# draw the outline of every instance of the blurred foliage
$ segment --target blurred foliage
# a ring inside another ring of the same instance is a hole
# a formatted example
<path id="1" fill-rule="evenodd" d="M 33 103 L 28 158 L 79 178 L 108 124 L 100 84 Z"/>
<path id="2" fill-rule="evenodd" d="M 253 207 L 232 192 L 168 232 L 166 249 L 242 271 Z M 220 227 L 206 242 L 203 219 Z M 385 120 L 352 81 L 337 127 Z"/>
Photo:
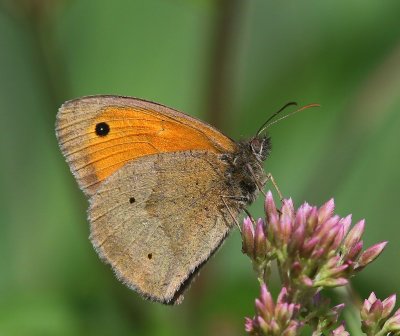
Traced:
<path id="1" fill-rule="evenodd" d="M 249 262 L 242 254 L 239 235 L 235 231 L 204 269 L 180 306 L 167 307 L 145 301 L 117 281 L 108 267 L 100 262 L 89 241 L 85 210 L 87 205 L 59 151 L 54 132 L 56 110 L 64 100 L 85 95 L 105 93 L 135 96 L 160 102 L 211 122 L 233 138 L 250 137 L 267 117 L 286 102 L 295 100 L 302 104 L 318 101 L 323 107 L 304 112 L 278 124 L 271 129 L 274 148 L 266 167 L 275 177 L 284 195 L 293 197 L 297 205 L 304 200 L 318 204 L 334 196 L 339 214 L 353 213 L 353 219 L 367 218 L 366 244 L 389 239 L 388 248 L 381 258 L 353 282 L 356 290 L 363 299 L 373 290 L 382 298 L 400 289 L 398 204 L 400 181 L 400 94 L 400 1 L 316 1 L 277 2 L 266 0 L 205 1 L 161 0 L 63 0 L 0 0 L 0 109 L 2 130 L 0 134 L 0 270 L 0 335 L 243 335 L 243 316 L 253 315 L 253 301 L 259 290 Z M 262 215 L 262 199 L 249 209 L 255 217 Z"/>

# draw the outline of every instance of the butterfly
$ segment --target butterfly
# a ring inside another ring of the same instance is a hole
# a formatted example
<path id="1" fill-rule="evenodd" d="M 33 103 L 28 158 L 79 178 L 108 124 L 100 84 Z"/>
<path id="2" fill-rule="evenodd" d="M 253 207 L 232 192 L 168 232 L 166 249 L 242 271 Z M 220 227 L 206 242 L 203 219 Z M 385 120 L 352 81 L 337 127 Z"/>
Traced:
<path id="1" fill-rule="evenodd" d="M 80 187 L 89 199 L 88 217 L 90 224 L 90 239 L 100 258 L 111 266 L 117 276 L 125 285 L 141 294 L 144 298 L 167 304 L 175 304 L 182 302 L 183 294 L 201 267 L 220 246 L 233 227 L 242 210 L 254 201 L 267 180 L 263 165 L 271 150 L 271 139 L 263 127 L 249 140 L 236 142 L 213 127 L 197 119 L 160 104 L 130 97 L 100 95 L 81 98 L 65 102 L 57 112 L 56 133 L 61 150 Z"/>

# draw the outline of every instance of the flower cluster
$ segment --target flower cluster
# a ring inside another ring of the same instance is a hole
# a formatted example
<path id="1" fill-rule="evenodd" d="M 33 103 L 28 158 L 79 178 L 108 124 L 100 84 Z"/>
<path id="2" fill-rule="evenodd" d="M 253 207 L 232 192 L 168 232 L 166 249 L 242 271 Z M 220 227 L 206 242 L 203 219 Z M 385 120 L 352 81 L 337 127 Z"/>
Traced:
<path id="1" fill-rule="evenodd" d="M 362 322 L 362 329 L 368 336 L 377 335 L 377 336 L 382 335 L 400 335 L 400 308 L 392 315 L 394 316 L 389 317 L 393 310 L 396 302 L 396 295 L 392 295 L 382 301 L 378 299 L 372 291 L 368 299 L 365 300 L 360 313 Z"/>
<path id="2" fill-rule="evenodd" d="M 248 333 L 254 335 L 295 336 L 302 325 L 302 322 L 300 322 L 296 319 L 298 315 L 300 306 L 301 305 L 288 302 L 287 290 L 284 286 L 279 295 L 275 304 L 270 293 L 264 283 L 261 287 L 261 293 L 260 298 L 255 300 L 255 305 L 257 314 L 253 319 L 247 318 L 245 328 Z"/>
<path id="3" fill-rule="evenodd" d="M 331 200 L 319 208 L 305 203 L 295 212 L 291 199 L 284 200 L 281 211 L 276 208 L 271 192 L 268 192 L 265 203 L 266 215 L 266 223 L 261 218 L 254 227 L 251 219 L 245 218 L 242 229 L 243 241 L 243 252 L 251 257 L 259 271 L 263 272 L 270 261 L 276 259 L 282 271 L 284 286 L 290 285 L 299 288 L 303 286 L 316 288 L 321 287 L 335 287 L 347 284 L 349 279 L 355 272 L 359 271 L 379 256 L 387 242 L 378 243 L 361 253 L 363 245 L 361 238 L 364 231 L 365 221 L 361 219 L 350 231 L 351 221 L 351 215 L 343 218 L 333 214 L 335 201 Z"/>
<path id="4" fill-rule="evenodd" d="M 271 191 L 267 193 L 265 204 L 266 220 L 260 219 L 256 222 L 249 217 L 244 220 L 242 228 L 242 251 L 250 257 L 262 287 L 260 299 L 256 299 L 256 317 L 246 320 L 246 329 L 248 333 L 255 335 L 288 335 L 296 335 L 303 324 L 309 325 L 319 335 L 327 331 L 332 335 L 348 335 L 343 325 L 336 326 L 344 303 L 329 309 L 329 301 L 321 297 L 321 289 L 346 285 L 351 277 L 360 271 L 380 255 L 387 242 L 381 242 L 363 251 L 363 243 L 361 239 L 365 226 L 365 220 L 360 221 L 351 228 L 351 215 L 342 218 L 334 214 L 334 201 L 330 200 L 319 208 L 305 203 L 295 210 L 291 199 L 283 199 L 281 209 L 276 208 Z M 275 306 L 265 285 L 269 280 L 273 261 L 276 262 L 283 288 Z"/>

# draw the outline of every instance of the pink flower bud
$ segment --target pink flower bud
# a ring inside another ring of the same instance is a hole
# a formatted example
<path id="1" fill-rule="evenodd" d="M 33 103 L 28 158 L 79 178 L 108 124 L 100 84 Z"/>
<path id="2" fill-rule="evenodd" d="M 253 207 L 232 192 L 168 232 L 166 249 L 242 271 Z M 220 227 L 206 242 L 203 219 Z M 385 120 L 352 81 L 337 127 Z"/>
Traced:
<path id="1" fill-rule="evenodd" d="M 328 218 L 328 220 L 324 222 L 319 222 L 319 224 L 315 231 L 315 235 L 318 235 L 320 238 L 321 239 L 333 228 L 337 225 L 340 219 L 339 216 L 335 215 L 335 216 Z"/>
<path id="2" fill-rule="evenodd" d="M 258 314 L 264 316 L 262 317 L 267 317 L 269 312 L 266 309 L 265 305 L 263 301 L 257 298 L 256 297 L 255 302 L 256 310 Z"/>
<path id="3" fill-rule="evenodd" d="M 305 275 L 301 275 L 299 279 L 302 284 L 307 287 L 312 287 L 314 284 L 312 280 L 308 277 Z"/>
<path id="4" fill-rule="evenodd" d="M 289 305 L 286 303 L 280 303 L 282 304 L 277 304 L 275 312 L 275 317 L 279 323 L 283 325 L 287 323 L 290 319 L 291 316 L 290 315 L 288 309 Z"/>
<path id="5" fill-rule="evenodd" d="M 390 332 L 396 332 L 400 331 L 400 314 L 396 314 L 394 315 L 386 321 L 383 328 L 387 331 Z"/>
<path id="6" fill-rule="evenodd" d="M 316 207 L 312 207 L 312 208 L 309 215 L 307 219 L 307 233 L 313 233 L 318 223 L 318 212 Z"/>
<path id="7" fill-rule="evenodd" d="M 336 323 L 338 319 L 339 316 L 345 307 L 345 304 L 343 303 L 338 305 L 337 305 L 332 308 L 330 312 L 334 317 L 333 321 Z"/>
<path id="8" fill-rule="evenodd" d="M 368 298 L 369 299 L 364 300 L 364 302 L 360 312 L 361 318 L 363 321 L 367 321 L 372 304 L 377 300 L 376 296 L 374 292 L 371 292 L 371 293 Z"/>
<path id="9" fill-rule="evenodd" d="M 260 328 L 264 333 L 266 335 L 268 335 L 270 332 L 270 327 L 269 323 L 266 322 L 261 316 L 257 316 L 257 322 Z"/>
<path id="10" fill-rule="evenodd" d="M 277 303 L 280 304 L 286 302 L 287 302 L 288 292 L 286 287 L 283 287 L 280 292 L 277 299 Z"/>
<path id="11" fill-rule="evenodd" d="M 340 220 L 340 224 L 342 224 L 344 229 L 344 235 L 347 235 L 349 229 L 351 225 L 352 216 L 351 214 L 345 217 Z"/>
<path id="12" fill-rule="evenodd" d="M 328 269 L 336 267 L 339 263 L 340 261 L 340 257 L 339 255 L 335 255 L 330 258 L 329 259 L 326 264 L 326 268 L 328 268 Z"/>
<path id="13" fill-rule="evenodd" d="M 269 214 L 271 215 L 267 216 L 268 222 L 268 236 L 270 241 L 272 242 L 276 242 L 279 230 L 279 216 L 274 214 Z"/>
<path id="14" fill-rule="evenodd" d="M 303 245 L 301 252 L 303 256 L 309 256 L 312 252 L 314 248 L 318 243 L 319 242 L 319 238 L 318 237 L 314 237 L 312 238 L 307 240 Z"/>
<path id="15" fill-rule="evenodd" d="M 332 331 L 332 336 L 348 336 L 350 335 L 345 329 L 343 325 L 340 326 Z"/>
<path id="16" fill-rule="evenodd" d="M 304 241 L 305 233 L 305 229 L 304 225 L 299 225 L 292 235 L 289 242 L 289 246 L 288 247 L 290 252 L 293 252 L 299 250 Z"/>
<path id="17" fill-rule="evenodd" d="M 275 307 L 271 294 L 268 290 L 266 285 L 264 284 L 262 284 L 261 289 L 261 299 L 262 301 L 265 306 L 266 311 L 268 311 L 268 313 L 272 315 L 274 311 Z"/>
<path id="18" fill-rule="evenodd" d="M 360 311 L 361 320 L 365 321 L 366 320 L 368 319 L 368 315 L 371 304 L 367 299 L 365 299 L 362 307 Z"/>
<path id="19" fill-rule="evenodd" d="M 289 327 L 285 329 L 285 330 L 282 334 L 282 336 L 295 336 L 299 333 L 298 332 L 299 327 L 297 325 L 293 325 Z"/>
<path id="20" fill-rule="evenodd" d="M 298 321 L 292 320 L 289 324 L 289 325 L 282 334 L 282 336 L 293 336 L 298 335 L 300 329 L 303 325 L 302 323 Z"/>
<path id="21" fill-rule="evenodd" d="M 321 223 L 325 222 L 328 218 L 332 216 L 335 206 L 333 198 L 332 198 L 318 209 L 318 219 L 319 223 Z"/>
<path id="22" fill-rule="evenodd" d="M 254 325 L 253 320 L 247 317 L 245 317 L 245 331 L 248 333 L 253 333 L 254 331 Z"/>
<path id="23" fill-rule="evenodd" d="M 271 215 L 278 216 L 278 214 L 273 197 L 272 192 L 270 191 L 267 192 L 265 203 L 265 211 L 267 215 L 268 221 L 268 222 L 270 221 L 269 216 Z"/>
<path id="24" fill-rule="evenodd" d="M 325 249 L 321 247 L 322 248 L 315 249 L 312 253 L 310 257 L 310 259 L 317 260 L 321 258 L 325 253 Z"/>
<path id="25" fill-rule="evenodd" d="M 396 295 L 394 294 L 387 298 L 382 302 L 383 306 L 383 310 L 382 317 L 384 318 L 388 317 L 394 308 L 396 301 Z"/>
<path id="26" fill-rule="evenodd" d="M 334 287 L 344 286 L 344 285 L 348 284 L 348 280 L 346 278 L 340 277 L 342 278 L 337 278 L 335 279 L 329 278 L 321 280 L 315 282 L 314 287 L 329 287 L 333 288 Z"/>
<path id="27" fill-rule="evenodd" d="M 369 299 L 367 299 L 370 304 L 368 310 L 369 310 L 371 306 L 377 299 L 377 298 L 374 292 L 371 292 L 368 298 Z"/>
<path id="28" fill-rule="evenodd" d="M 365 220 L 361 220 L 352 228 L 345 239 L 344 243 L 345 249 L 350 250 L 355 244 L 359 242 L 364 231 L 365 227 Z"/>
<path id="29" fill-rule="evenodd" d="M 272 320 L 270 323 L 270 328 L 272 332 L 272 335 L 279 335 L 280 331 L 280 327 L 277 322 L 278 321 Z M 267 335 L 269 335 L 268 333 Z"/>
<path id="30" fill-rule="evenodd" d="M 282 210 L 281 208 L 282 215 L 288 215 L 291 219 L 292 221 L 295 217 L 295 214 L 293 202 L 291 198 L 283 200 Z"/>
<path id="31" fill-rule="evenodd" d="M 262 219 L 261 219 L 257 221 L 254 238 L 254 255 L 256 259 L 259 258 L 263 259 L 266 255 L 267 245 L 266 237 L 264 229 L 264 223 Z"/>
<path id="32" fill-rule="evenodd" d="M 323 247 L 326 251 L 326 255 L 330 252 L 330 248 L 333 242 L 337 236 L 341 228 L 337 223 L 339 222 L 335 220 L 336 224 L 329 228 L 329 230 L 328 230 L 323 233 L 321 231 L 320 241 L 319 246 Z"/>
<path id="33" fill-rule="evenodd" d="M 339 223 L 338 226 L 339 226 L 339 230 L 337 232 L 336 236 L 335 236 L 333 241 L 330 247 L 330 248 L 332 251 L 336 251 L 339 247 L 344 237 L 345 233 L 345 229 L 343 224 Z"/>
<path id="34" fill-rule="evenodd" d="M 254 253 L 254 229 L 253 224 L 250 218 L 248 217 L 244 219 L 242 227 L 242 252 L 250 256 L 251 257 L 253 257 Z"/>
<path id="35" fill-rule="evenodd" d="M 342 274 L 348 267 L 347 263 L 342 265 L 338 266 L 330 269 L 321 273 L 321 276 L 325 278 L 337 278 L 341 275 L 344 275 Z"/>
<path id="36" fill-rule="evenodd" d="M 279 236 L 283 244 L 288 244 L 289 242 L 292 230 L 292 216 L 286 209 L 286 211 L 282 213 L 282 215 L 280 219 Z"/>
<path id="37" fill-rule="evenodd" d="M 374 303 L 373 302 L 369 311 L 369 319 L 374 322 L 377 323 L 381 320 L 383 310 L 383 306 L 382 301 L 378 299 Z"/>
<path id="38" fill-rule="evenodd" d="M 360 241 L 354 245 L 348 252 L 344 257 L 345 262 L 346 261 L 351 260 L 349 261 L 353 261 L 357 258 L 361 251 L 363 246 L 363 241 Z"/>
<path id="39" fill-rule="evenodd" d="M 368 264 L 370 263 L 378 257 L 381 253 L 387 244 L 387 242 L 386 241 L 374 245 L 362 253 L 358 261 L 358 265 L 357 265 L 356 269 L 359 269 L 364 267 Z"/>
<path id="40" fill-rule="evenodd" d="M 306 222 L 306 208 L 304 203 L 298 210 L 297 210 L 293 227 L 293 230 L 297 230 L 297 228 L 302 227 L 300 226 L 304 227 Z"/>

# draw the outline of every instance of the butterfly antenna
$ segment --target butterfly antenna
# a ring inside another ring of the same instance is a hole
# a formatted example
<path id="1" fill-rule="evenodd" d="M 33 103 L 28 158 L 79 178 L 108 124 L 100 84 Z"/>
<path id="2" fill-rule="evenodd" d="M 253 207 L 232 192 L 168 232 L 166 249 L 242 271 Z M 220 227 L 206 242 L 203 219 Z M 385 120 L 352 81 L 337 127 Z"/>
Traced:
<path id="1" fill-rule="evenodd" d="M 306 105 L 296 110 L 273 121 L 271 121 L 274 117 L 286 108 L 287 106 L 292 105 L 298 105 L 295 103 L 288 103 L 271 117 L 266 121 L 257 133 L 257 135 L 258 135 L 271 126 L 276 123 L 293 115 L 309 108 L 316 107 L 320 107 L 320 105 L 315 103 Z"/>
<path id="2" fill-rule="evenodd" d="M 276 112 L 267 119 L 261 126 L 257 132 L 256 135 L 257 136 L 261 133 L 268 127 L 268 123 L 272 120 L 283 111 L 288 107 L 291 106 L 297 106 L 297 103 L 295 102 L 289 102 L 282 107 Z"/>

